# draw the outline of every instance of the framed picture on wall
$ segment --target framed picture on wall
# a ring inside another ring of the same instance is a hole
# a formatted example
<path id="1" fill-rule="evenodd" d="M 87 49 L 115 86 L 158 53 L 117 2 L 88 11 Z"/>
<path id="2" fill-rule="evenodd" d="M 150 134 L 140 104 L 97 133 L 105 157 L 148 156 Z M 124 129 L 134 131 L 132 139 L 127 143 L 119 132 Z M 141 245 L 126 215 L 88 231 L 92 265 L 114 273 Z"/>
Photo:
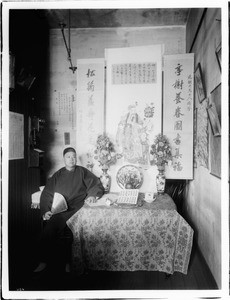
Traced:
<path id="1" fill-rule="evenodd" d="M 216 136 L 216 137 L 211 134 L 210 137 L 210 143 L 209 141 L 210 149 L 210 173 L 218 178 L 221 178 L 221 136 Z"/>
<path id="2" fill-rule="evenodd" d="M 209 120 L 213 135 L 214 136 L 221 136 L 221 127 L 217 112 L 216 107 L 214 102 L 210 101 L 210 98 L 209 100 L 207 110 Z"/>
<path id="3" fill-rule="evenodd" d="M 33 72 L 33 71 L 28 68 L 21 68 L 20 72 L 17 78 L 17 84 L 27 89 L 27 90 L 31 90 L 30 89 L 36 78 L 36 77 Z"/>
<path id="4" fill-rule="evenodd" d="M 194 75 L 195 79 L 195 83 L 198 96 L 200 103 L 206 98 L 206 91 L 204 82 L 203 77 L 203 76 L 200 63 L 198 63 L 197 68 L 196 67 Z"/>
<path id="5" fill-rule="evenodd" d="M 210 94 L 207 110 L 208 114 L 208 117 L 210 122 L 211 132 L 209 136 L 210 156 L 210 173 L 215 176 L 219 178 L 221 178 L 221 84 L 219 84 Z"/>
<path id="6" fill-rule="evenodd" d="M 207 107 L 209 120 L 211 120 L 210 122 L 212 130 L 214 136 L 221 136 L 221 84 L 218 85 L 218 86 L 214 88 L 215 89 L 211 91 L 210 96 L 208 100 L 208 105 Z"/>
<path id="7" fill-rule="evenodd" d="M 216 49 L 215 53 L 216 55 L 217 61 L 221 72 L 221 49 L 222 51 L 221 42 Z"/>

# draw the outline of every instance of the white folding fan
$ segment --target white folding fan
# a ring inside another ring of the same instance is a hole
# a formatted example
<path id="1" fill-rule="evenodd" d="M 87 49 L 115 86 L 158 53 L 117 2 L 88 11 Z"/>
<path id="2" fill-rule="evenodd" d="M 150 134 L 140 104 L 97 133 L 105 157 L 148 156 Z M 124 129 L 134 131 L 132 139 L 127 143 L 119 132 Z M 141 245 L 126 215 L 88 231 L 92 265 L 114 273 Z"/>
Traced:
<path id="1" fill-rule="evenodd" d="M 51 212 L 54 214 L 56 214 L 67 210 L 68 208 L 66 201 L 63 195 L 59 193 L 55 192 L 54 194 L 52 206 L 51 208 Z"/>

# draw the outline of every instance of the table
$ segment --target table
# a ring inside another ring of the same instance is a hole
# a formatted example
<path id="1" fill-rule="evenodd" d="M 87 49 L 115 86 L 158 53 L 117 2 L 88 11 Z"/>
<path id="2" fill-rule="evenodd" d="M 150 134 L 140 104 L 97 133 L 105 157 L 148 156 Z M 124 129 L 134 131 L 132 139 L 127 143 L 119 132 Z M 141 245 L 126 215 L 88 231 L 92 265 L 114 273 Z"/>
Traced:
<path id="1" fill-rule="evenodd" d="M 155 201 L 151 203 L 143 202 L 143 206 L 134 208 L 108 207 L 90 207 L 85 205 L 66 222 L 73 233 L 73 270 L 79 274 L 83 273 L 85 269 L 95 270 L 118 271 L 160 271 L 172 274 L 176 271 L 187 274 L 193 239 L 193 230 L 189 225 L 177 211 L 174 202 L 168 194 L 158 195 Z"/>

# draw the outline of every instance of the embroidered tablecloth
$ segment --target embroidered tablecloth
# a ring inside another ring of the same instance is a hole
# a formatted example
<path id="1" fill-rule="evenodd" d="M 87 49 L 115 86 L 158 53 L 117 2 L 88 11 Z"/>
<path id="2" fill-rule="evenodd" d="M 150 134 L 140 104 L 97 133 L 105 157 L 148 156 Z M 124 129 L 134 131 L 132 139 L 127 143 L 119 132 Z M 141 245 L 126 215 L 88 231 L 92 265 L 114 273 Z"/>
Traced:
<path id="1" fill-rule="evenodd" d="M 172 199 L 166 194 L 157 196 L 157 198 L 152 204 L 144 202 L 142 206 L 133 208 L 109 207 L 92 207 L 84 206 L 66 222 L 72 231 L 74 239 L 73 244 L 73 270 L 80 274 L 86 269 L 96 270 L 119 271 L 138 271 L 142 270 L 153 271 L 160 271 L 172 274 L 176 271 L 187 274 L 193 239 L 193 230 L 190 226 L 176 210 L 176 207 Z"/>

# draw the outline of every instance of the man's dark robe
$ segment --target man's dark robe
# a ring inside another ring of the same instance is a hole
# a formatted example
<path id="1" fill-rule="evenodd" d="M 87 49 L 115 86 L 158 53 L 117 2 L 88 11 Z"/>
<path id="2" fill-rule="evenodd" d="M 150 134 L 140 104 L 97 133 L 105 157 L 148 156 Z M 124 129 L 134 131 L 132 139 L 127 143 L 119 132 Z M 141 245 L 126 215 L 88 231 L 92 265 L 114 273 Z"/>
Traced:
<path id="1" fill-rule="evenodd" d="M 40 252 L 42 259 L 46 261 L 52 252 L 54 247 L 58 247 L 58 242 L 60 245 L 60 238 L 64 236 L 67 229 L 66 221 L 84 205 L 84 200 L 90 196 L 99 197 L 103 195 L 104 191 L 103 187 L 99 179 L 95 175 L 85 168 L 80 166 L 75 166 L 75 170 L 69 171 L 64 167 L 57 171 L 48 181 L 41 195 L 40 203 L 41 215 L 42 216 L 47 212 L 51 210 L 54 193 L 57 192 L 63 195 L 68 205 L 68 210 L 54 215 L 47 221 L 42 232 L 40 247 Z"/>

